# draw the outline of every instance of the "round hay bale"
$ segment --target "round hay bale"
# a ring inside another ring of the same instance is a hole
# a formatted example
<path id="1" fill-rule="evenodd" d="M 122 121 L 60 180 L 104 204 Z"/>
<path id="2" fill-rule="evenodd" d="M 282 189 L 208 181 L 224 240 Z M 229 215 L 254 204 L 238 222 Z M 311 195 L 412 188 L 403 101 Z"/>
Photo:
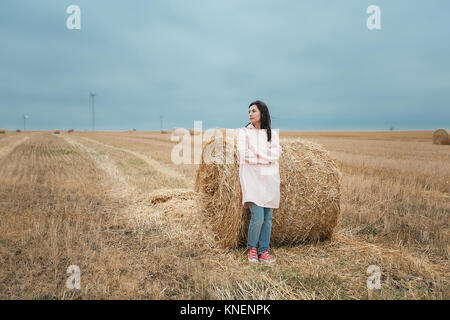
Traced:
<path id="1" fill-rule="evenodd" d="M 283 151 L 279 161 L 280 169 L 280 207 L 273 212 L 271 240 L 272 245 L 292 244 L 330 239 L 336 227 L 340 213 L 340 202 L 341 174 L 335 163 L 326 150 L 319 145 L 309 141 L 296 139 L 281 142 Z M 198 167 L 195 185 L 196 191 L 203 194 L 199 201 L 203 211 L 209 216 L 218 241 L 224 248 L 232 248 L 246 244 L 250 213 L 248 209 L 243 209 L 241 201 L 242 197 L 239 176 L 239 168 L 236 138 L 214 139 L 205 144 L 202 154 L 202 162 Z M 226 154 L 231 155 L 228 159 L 223 160 Z"/>
<path id="2" fill-rule="evenodd" d="M 52 132 L 55 134 L 60 134 L 60 130 L 56 129 Z"/>
<path id="3" fill-rule="evenodd" d="M 68 133 L 73 133 L 74 131 L 74 129 L 70 129 L 69 128 Z"/>
<path id="4" fill-rule="evenodd" d="M 172 136 L 176 137 L 179 136 L 184 137 L 182 136 L 187 135 L 190 133 L 184 128 L 174 128 L 172 132 Z"/>
<path id="5" fill-rule="evenodd" d="M 433 140 L 433 144 L 440 145 L 449 145 L 450 143 L 450 131 L 448 131 L 444 129 L 439 129 L 435 131 L 434 131 L 432 139 Z"/>
<path id="6" fill-rule="evenodd" d="M 161 132 L 160 130 L 161 134 L 165 134 L 169 133 L 168 130 L 161 130 Z"/>
<path id="7" fill-rule="evenodd" d="M 236 129 L 230 129 L 220 128 L 216 127 L 215 129 L 211 129 L 205 130 L 202 133 L 202 139 L 205 143 L 213 139 L 224 138 L 228 137 L 227 136 L 227 132 L 228 130 L 228 135 L 231 135 L 231 137 L 234 137 L 237 133 Z"/>
<path id="8" fill-rule="evenodd" d="M 224 136 L 226 135 L 226 131 L 227 129 L 223 128 L 216 127 L 215 130 L 215 136 Z M 232 129 L 228 129 L 229 130 L 234 130 Z"/>
<path id="9" fill-rule="evenodd" d="M 22 131 L 20 129 L 16 129 L 16 132 L 19 133 Z"/>
<path id="10" fill-rule="evenodd" d="M 189 131 L 191 136 L 197 135 L 201 135 L 202 133 L 202 131 L 193 129 L 190 129 Z"/>
<path id="11" fill-rule="evenodd" d="M 2 128 L 0 128 L 0 134 L 6 134 L 6 130 Z"/>

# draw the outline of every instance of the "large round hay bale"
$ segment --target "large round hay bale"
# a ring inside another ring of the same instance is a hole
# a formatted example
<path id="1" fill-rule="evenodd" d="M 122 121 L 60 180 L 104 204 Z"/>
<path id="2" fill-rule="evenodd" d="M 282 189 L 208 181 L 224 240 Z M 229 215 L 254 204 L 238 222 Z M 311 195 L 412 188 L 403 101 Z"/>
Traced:
<path id="1" fill-rule="evenodd" d="M 292 244 L 313 241 L 330 239 L 336 227 L 340 213 L 340 198 L 341 174 L 334 161 L 327 152 L 319 145 L 309 141 L 296 139 L 281 142 L 283 152 L 279 160 L 280 168 L 280 207 L 273 211 L 271 245 Z M 239 169 L 236 138 L 214 139 L 204 145 L 202 155 L 202 161 L 197 171 L 195 187 L 197 192 L 201 192 L 200 205 L 211 220 L 218 241 L 224 248 L 233 248 L 246 243 L 250 214 L 248 209 L 243 209 L 241 202 L 242 197 L 239 179 Z M 226 154 L 232 156 L 224 160 Z"/>
<path id="2" fill-rule="evenodd" d="M 74 129 L 70 129 L 69 128 L 68 133 L 73 133 L 74 131 Z"/>
<path id="3" fill-rule="evenodd" d="M 221 128 L 217 127 L 214 130 L 214 136 L 217 137 L 225 137 L 226 135 L 227 128 L 226 130 L 225 128 Z M 230 132 L 234 132 L 234 131 L 234 129 L 227 129 L 229 130 L 233 130 L 233 131 Z"/>
<path id="4" fill-rule="evenodd" d="M 440 145 L 449 145 L 450 143 L 450 131 L 448 131 L 444 129 L 439 129 L 435 131 L 434 131 L 432 139 L 433 140 L 433 144 Z"/>
<path id="5" fill-rule="evenodd" d="M 56 129 L 52 132 L 55 134 L 60 134 L 60 130 L 58 129 Z"/>
<path id="6" fill-rule="evenodd" d="M 16 129 L 16 132 L 19 133 L 22 131 L 20 129 Z"/>
<path id="7" fill-rule="evenodd" d="M 6 130 L 2 128 L 0 128 L 0 134 L 6 134 Z"/>
<path id="8" fill-rule="evenodd" d="M 168 134 L 169 133 L 168 130 L 161 130 L 160 133 L 163 134 Z"/>
<path id="9" fill-rule="evenodd" d="M 227 132 L 228 130 L 228 135 L 232 135 L 230 136 L 233 137 L 237 134 L 238 130 L 234 129 L 230 129 L 220 128 L 216 127 L 216 128 L 205 130 L 202 133 L 202 141 L 205 143 L 213 139 L 224 138 L 228 137 L 227 136 Z"/>

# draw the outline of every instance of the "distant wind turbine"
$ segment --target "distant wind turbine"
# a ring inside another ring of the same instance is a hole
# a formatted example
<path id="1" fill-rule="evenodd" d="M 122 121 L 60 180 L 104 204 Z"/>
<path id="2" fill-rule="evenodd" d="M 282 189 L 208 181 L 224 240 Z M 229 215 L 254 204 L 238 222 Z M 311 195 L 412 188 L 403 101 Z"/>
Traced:
<path id="1" fill-rule="evenodd" d="M 30 118 L 29 117 L 29 116 L 24 114 L 23 116 L 24 124 L 24 132 L 26 129 L 26 119 Z"/>
<path id="2" fill-rule="evenodd" d="M 90 92 L 89 97 L 90 97 L 90 101 L 92 101 L 92 130 L 95 131 L 95 98 L 96 94 L 94 92 Z"/>

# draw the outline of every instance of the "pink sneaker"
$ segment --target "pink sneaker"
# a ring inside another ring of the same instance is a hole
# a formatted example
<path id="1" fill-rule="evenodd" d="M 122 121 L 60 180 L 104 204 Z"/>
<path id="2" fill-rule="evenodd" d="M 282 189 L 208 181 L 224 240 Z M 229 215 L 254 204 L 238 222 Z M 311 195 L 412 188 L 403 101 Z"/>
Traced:
<path id="1" fill-rule="evenodd" d="M 248 260 L 253 263 L 257 263 L 258 262 L 257 249 L 253 247 L 254 248 L 250 248 L 248 252 Z"/>
<path id="2" fill-rule="evenodd" d="M 270 256 L 268 251 L 266 250 L 264 251 L 263 251 L 259 257 L 259 261 L 262 262 L 267 263 L 271 264 L 269 263 L 274 263 L 275 261 L 276 260 L 270 257 L 272 256 Z"/>

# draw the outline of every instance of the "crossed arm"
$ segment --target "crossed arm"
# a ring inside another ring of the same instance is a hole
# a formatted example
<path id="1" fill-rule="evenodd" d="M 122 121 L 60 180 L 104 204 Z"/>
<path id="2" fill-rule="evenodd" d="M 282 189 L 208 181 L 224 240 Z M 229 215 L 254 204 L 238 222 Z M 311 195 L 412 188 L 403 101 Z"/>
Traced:
<path id="1" fill-rule="evenodd" d="M 279 139 L 278 134 L 272 131 L 272 137 L 271 142 L 268 143 L 268 148 L 262 148 L 259 150 L 249 143 L 249 138 L 246 133 L 244 128 L 239 133 L 238 148 L 240 159 L 249 164 L 270 164 L 277 161 L 282 153 L 282 149 L 279 143 Z"/>

